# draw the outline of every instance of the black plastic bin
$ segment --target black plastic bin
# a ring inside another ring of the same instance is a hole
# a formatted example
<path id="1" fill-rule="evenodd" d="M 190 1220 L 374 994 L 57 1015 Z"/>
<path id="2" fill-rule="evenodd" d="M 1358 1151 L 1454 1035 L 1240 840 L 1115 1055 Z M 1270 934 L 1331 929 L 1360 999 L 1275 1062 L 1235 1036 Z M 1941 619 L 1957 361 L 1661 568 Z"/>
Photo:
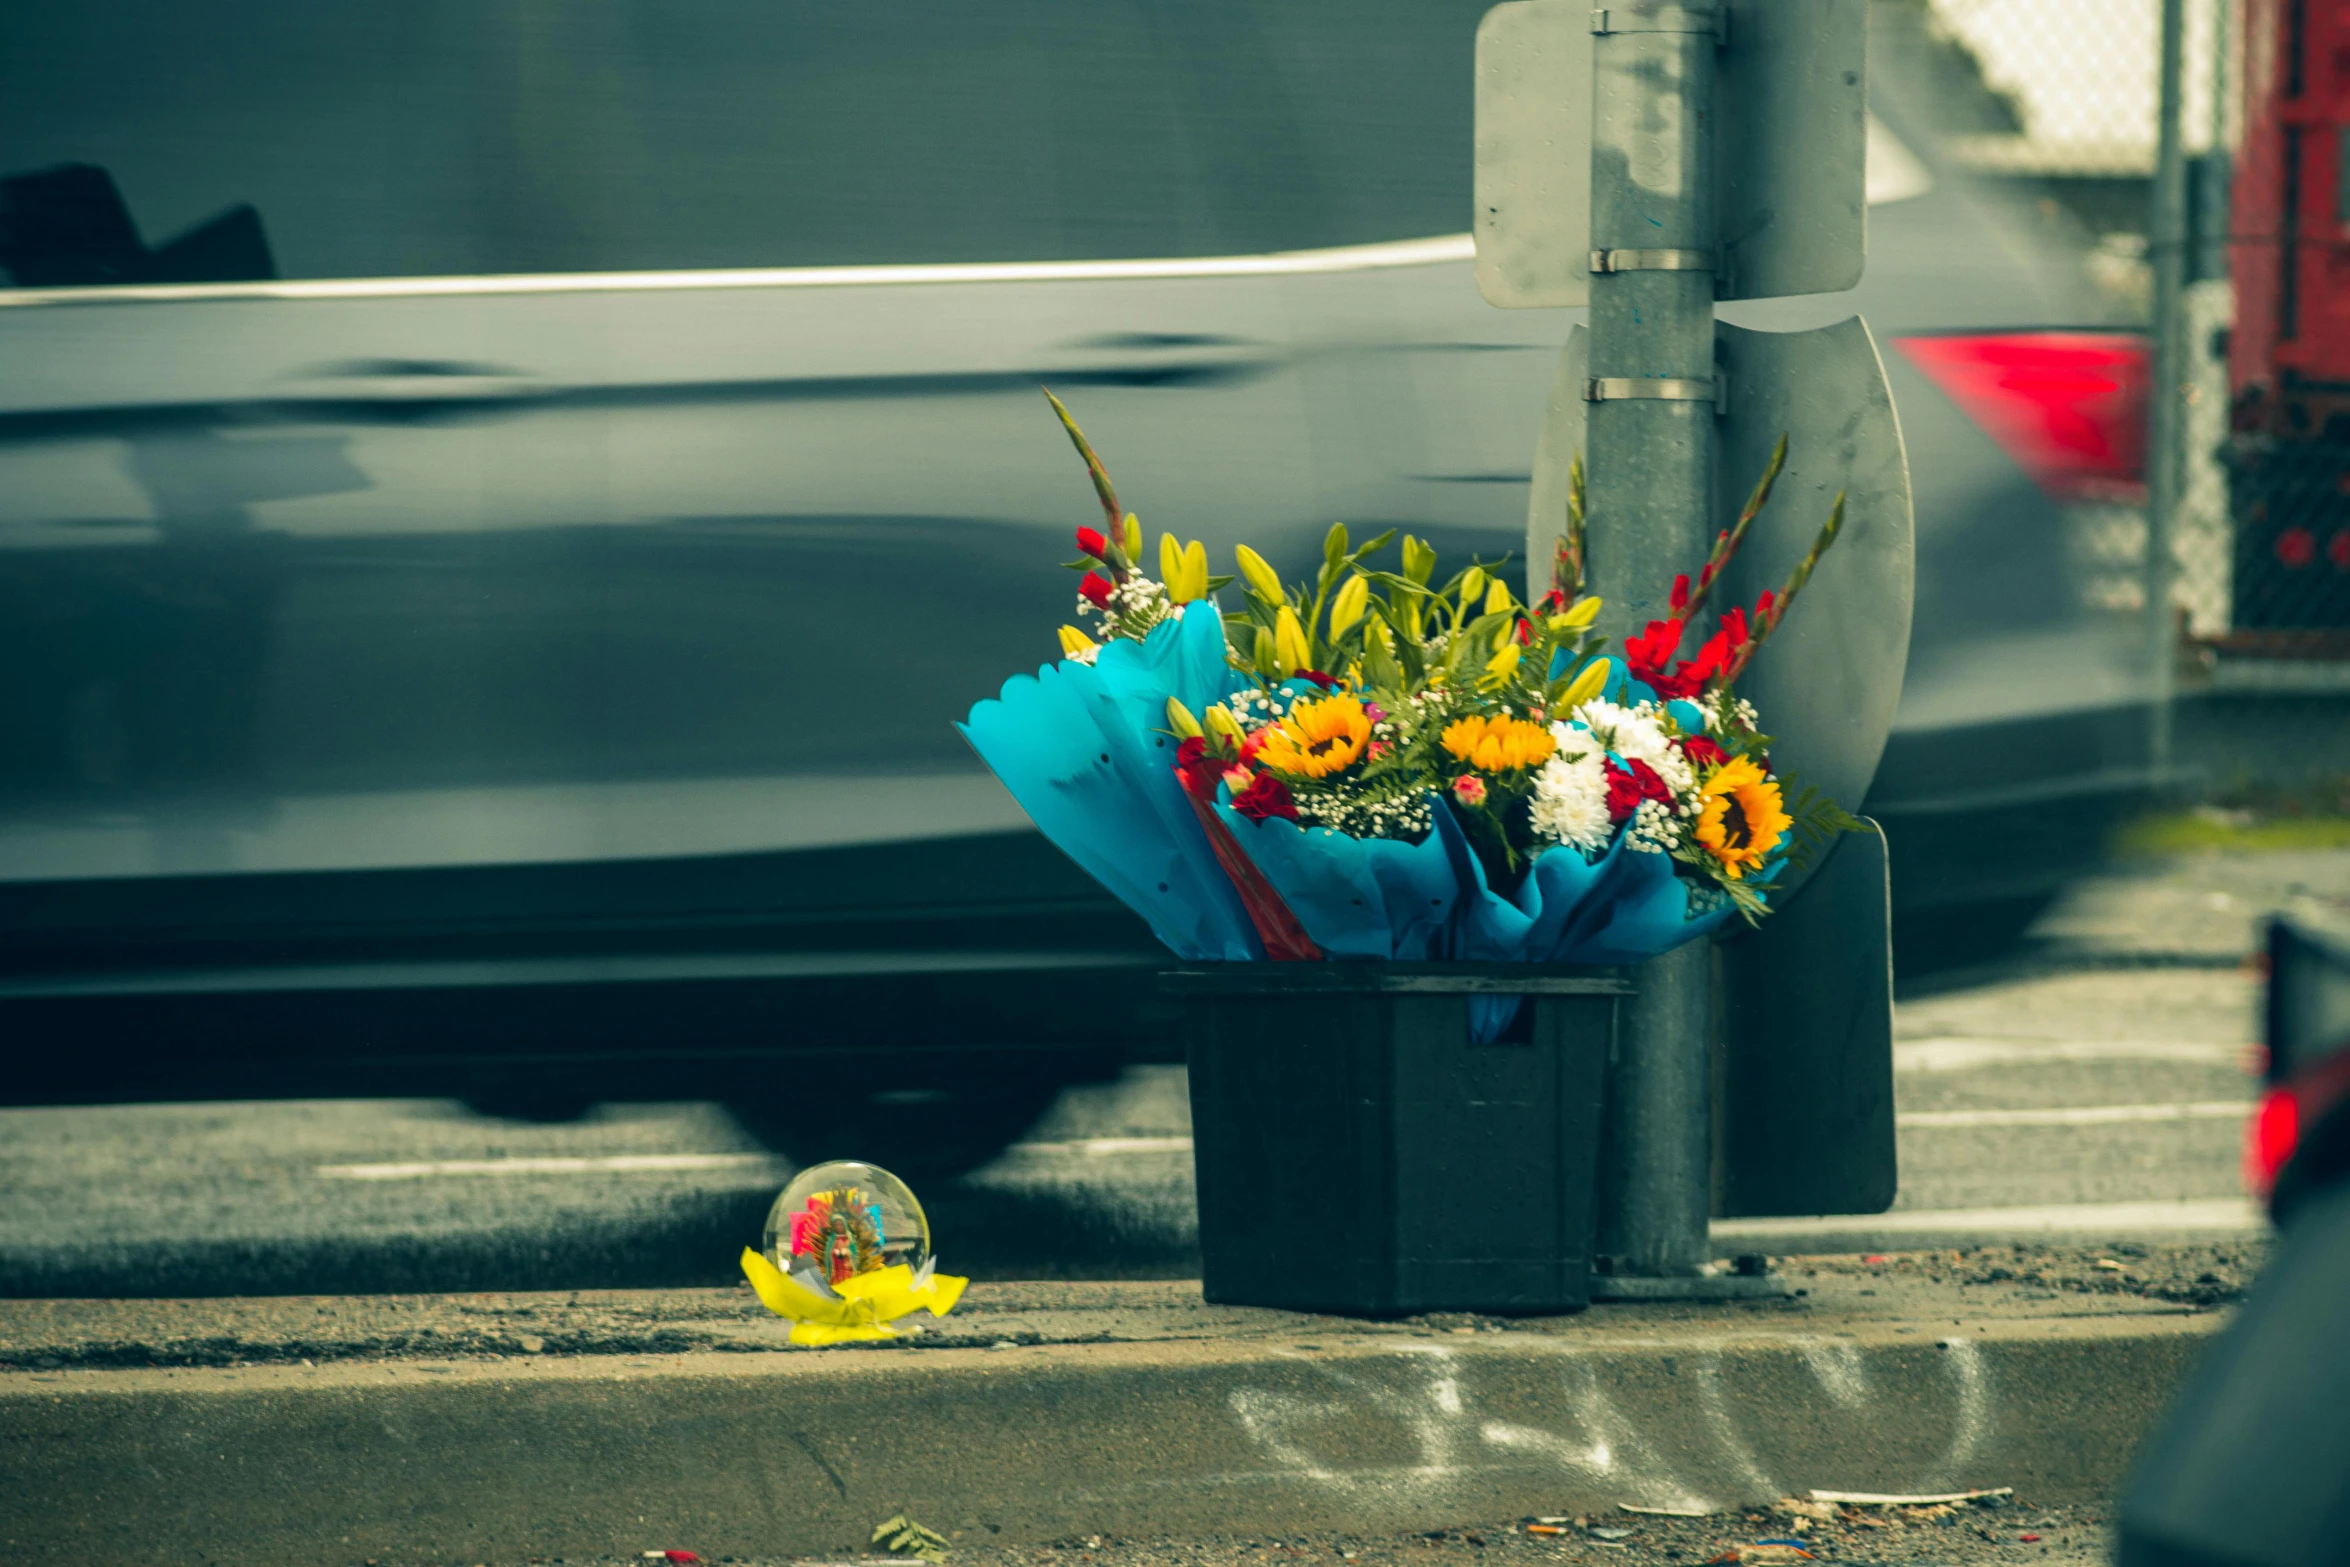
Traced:
<path id="1" fill-rule="evenodd" d="M 1619 998 L 1634 989 L 1625 970 L 1509 965 L 1267 962 L 1199 965 L 1163 975 L 1165 987 L 1184 996 L 1205 1298 L 1212 1302 L 1367 1315 L 1443 1310 L 1527 1313 L 1571 1311 L 1588 1305 L 1601 1098 Z M 1526 996 L 1500 1043 L 1471 1044 L 1468 1013 L 1472 997 Z"/>

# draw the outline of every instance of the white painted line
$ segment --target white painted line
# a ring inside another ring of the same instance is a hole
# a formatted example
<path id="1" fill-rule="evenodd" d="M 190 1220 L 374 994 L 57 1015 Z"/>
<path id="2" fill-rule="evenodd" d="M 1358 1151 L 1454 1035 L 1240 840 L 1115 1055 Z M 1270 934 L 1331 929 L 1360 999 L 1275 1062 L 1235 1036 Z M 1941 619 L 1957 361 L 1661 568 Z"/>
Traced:
<path id="1" fill-rule="evenodd" d="M 379 1181 L 468 1176 L 555 1175 L 697 1171 L 773 1167 L 781 1171 L 782 1162 L 765 1153 L 684 1153 L 604 1156 L 548 1156 L 317 1166 L 315 1175 L 328 1179 Z"/>
<path id="2" fill-rule="evenodd" d="M 2091 1233 L 2118 1235 L 2197 1231 L 2239 1232 L 2266 1229 L 2266 1216 L 2247 1198 L 2216 1199 L 1953 1210 L 1914 1210 L 1865 1215 L 1716 1219 L 1710 1225 L 1714 1239 L 1798 1239 L 1827 1236 L 1916 1237 L 1974 1233 L 2025 1236 Z"/>
<path id="3" fill-rule="evenodd" d="M 1071 1141 L 1023 1142 L 1012 1146 L 1009 1152 L 1042 1155 L 1076 1155 L 1095 1157 L 1142 1153 L 1190 1153 L 1195 1141 L 1189 1136 L 1137 1136 L 1133 1137 L 1110 1137 Z"/>
<path id="4" fill-rule="evenodd" d="M 2244 1047 L 2240 1044 L 2194 1041 L 2148 1040 L 2082 1040 L 1968 1037 L 1935 1037 L 1896 1041 L 1894 1048 L 1895 1071 L 1919 1073 L 1964 1071 L 1997 1066 L 2062 1064 L 2128 1060 L 2240 1066 Z"/>
<path id="5" fill-rule="evenodd" d="M 1896 1115 L 1897 1126 L 1905 1128 L 1955 1128 L 2021 1126 L 2063 1126 L 2217 1119 L 2244 1120 L 2254 1108 L 2249 1101 L 2205 1101 L 2101 1106 L 1904 1112 Z"/>

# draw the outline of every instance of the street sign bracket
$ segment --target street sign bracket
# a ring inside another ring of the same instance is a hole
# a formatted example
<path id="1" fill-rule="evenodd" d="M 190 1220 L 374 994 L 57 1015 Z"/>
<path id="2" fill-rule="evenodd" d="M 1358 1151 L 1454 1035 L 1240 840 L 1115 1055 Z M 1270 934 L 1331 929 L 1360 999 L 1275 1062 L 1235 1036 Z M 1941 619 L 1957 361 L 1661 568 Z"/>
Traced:
<path id="1" fill-rule="evenodd" d="M 1590 31 L 1595 35 L 1634 33 L 1713 33 L 1717 48 L 1727 48 L 1730 40 L 1730 13 L 1726 7 L 1705 8 L 1672 6 L 1644 14 L 1624 8 L 1593 8 L 1590 17 Z"/>
<path id="2" fill-rule="evenodd" d="M 1702 271 L 1718 273 L 1724 270 L 1720 253 L 1694 249 L 1593 249 L 1590 254 L 1589 270 L 1595 275 L 1639 270 Z"/>
<path id="3" fill-rule="evenodd" d="M 1585 402 L 1644 400 L 1713 403 L 1717 415 L 1727 414 L 1729 399 L 1729 377 L 1724 373 L 1708 379 L 1649 377 L 1585 377 L 1583 396 Z"/>

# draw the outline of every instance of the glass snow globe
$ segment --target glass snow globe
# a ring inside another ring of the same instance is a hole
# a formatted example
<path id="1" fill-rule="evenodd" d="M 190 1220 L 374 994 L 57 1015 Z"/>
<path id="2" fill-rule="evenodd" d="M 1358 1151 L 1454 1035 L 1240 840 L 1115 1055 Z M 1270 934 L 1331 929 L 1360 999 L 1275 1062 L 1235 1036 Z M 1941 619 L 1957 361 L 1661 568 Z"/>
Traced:
<path id="1" fill-rule="evenodd" d="M 819 1294 L 835 1294 L 845 1281 L 892 1266 L 906 1266 L 918 1281 L 929 1275 L 931 1260 L 930 1232 L 922 1207 L 906 1184 L 885 1169 L 858 1161 L 832 1161 L 805 1169 L 785 1188 L 769 1212 L 761 1246 L 768 1260 L 779 1270 Z"/>

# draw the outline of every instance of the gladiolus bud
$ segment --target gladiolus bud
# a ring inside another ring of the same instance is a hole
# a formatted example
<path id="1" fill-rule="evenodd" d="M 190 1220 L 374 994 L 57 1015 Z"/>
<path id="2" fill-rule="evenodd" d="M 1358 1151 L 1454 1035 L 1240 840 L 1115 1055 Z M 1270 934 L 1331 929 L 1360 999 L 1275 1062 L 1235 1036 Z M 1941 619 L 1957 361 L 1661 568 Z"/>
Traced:
<path id="1" fill-rule="evenodd" d="M 1080 581 L 1079 590 L 1082 597 L 1100 608 L 1107 609 L 1111 601 L 1113 588 L 1109 580 L 1096 572 L 1088 571 Z"/>
<path id="2" fill-rule="evenodd" d="M 1609 659 L 1595 659 L 1568 686 L 1557 702 L 1557 709 L 1563 712 L 1570 712 L 1598 695 L 1607 684 L 1611 674 L 1611 665 Z"/>
<path id="3" fill-rule="evenodd" d="M 1329 635 L 1334 640 L 1342 636 L 1363 618 L 1368 604 L 1369 582 L 1366 577 L 1359 574 L 1350 578 L 1339 590 L 1333 601 L 1329 614 Z"/>
<path id="4" fill-rule="evenodd" d="M 1121 528 L 1121 547 L 1129 562 L 1139 562 L 1142 557 L 1143 533 L 1137 515 L 1130 512 L 1125 514 Z"/>
<path id="5" fill-rule="evenodd" d="M 1239 545 L 1235 551 L 1239 571 L 1251 590 L 1268 601 L 1277 604 L 1284 601 L 1285 595 L 1277 573 L 1263 557 L 1246 545 Z"/>
<path id="6" fill-rule="evenodd" d="M 1170 731 L 1182 739 L 1200 737 L 1204 734 L 1201 725 L 1178 698 L 1168 697 L 1165 703 L 1165 713 Z"/>
<path id="7" fill-rule="evenodd" d="M 1506 585 L 1500 579 L 1493 579 L 1485 597 L 1484 610 L 1486 614 L 1504 613 L 1511 608 L 1514 601 Z"/>
<path id="8" fill-rule="evenodd" d="M 1312 666 L 1311 650 L 1298 617 L 1290 607 L 1284 604 L 1278 612 L 1274 634 L 1275 666 L 1281 676 L 1285 678 Z"/>
<path id="9" fill-rule="evenodd" d="M 1091 527 L 1080 527 L 1076 532 L 1076 541 L 1081 552 L 1098 560 L 1105 560 L 1108 547 L 1108 542 L 1105 536 Z"/>
<path id="10" fill-rule="evenodd" d="M 1077 657 L 1098 651 L 1098 645 L 1077 627 L 1064 624 L 1059 630 L 1059 642 L 1065 657 Z"/>
<path id="11" fill-rule="evenodd" d="M 1473 566 L 1463 574 L 1460 585 L 1461 602 L 1465 605 L 1475 599 L 1483 593 L 1486 581 L 1486 577 L 1480 568 Z"/>
<path id="12" fill-rule="evenodd" d="M 1471 773 L 1456 779 L 1452 787 L 1456 800 L 1465 807 L 1475 808 L 1483 805 L 1487 797 L 1487 789 L 1482 779 Z"/>

